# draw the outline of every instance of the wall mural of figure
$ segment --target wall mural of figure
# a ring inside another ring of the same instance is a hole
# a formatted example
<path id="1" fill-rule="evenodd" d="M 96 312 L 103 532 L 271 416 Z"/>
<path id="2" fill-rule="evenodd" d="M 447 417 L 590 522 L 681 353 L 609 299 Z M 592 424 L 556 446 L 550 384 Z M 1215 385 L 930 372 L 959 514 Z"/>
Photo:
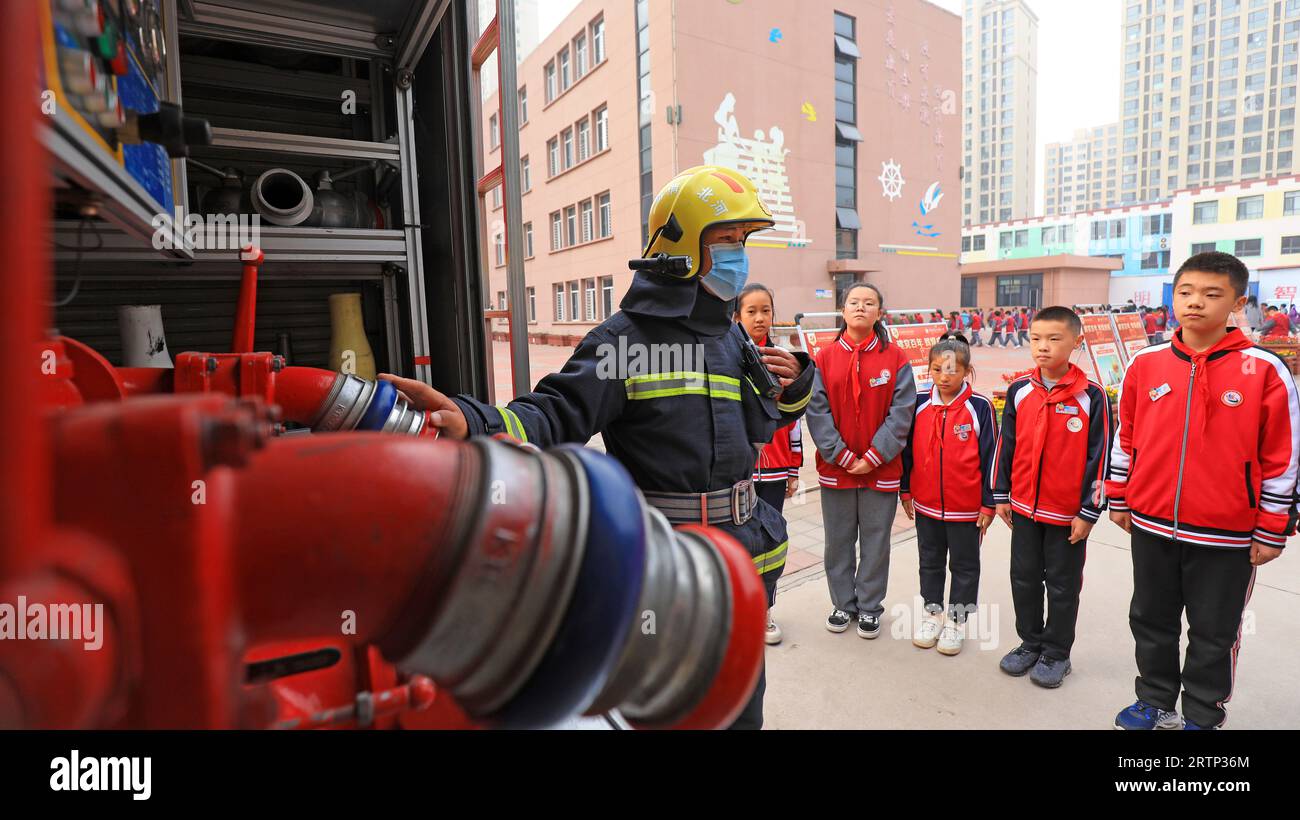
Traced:
<path id="1" fill-rule="evenodd" d="M 773 215 L 775 226 L 770 230 L 756 234 L 755 239 L 762 244 L 783 244 L 787 247 L 802 247 L 812 244 L 800 227 L 791 192 L 786 159 L 791 152 L 784 144 L 784 131 L 776 124 L 766 129 L 754 129 L 752 138 L 742 138 L 736 114 L 737 99 L 733 93 L 727 92 L 713 115 L 717 125 L 717 145 L 703 152 L 703 163 L 734 168 L 753 181 L 760 195 Z"/>

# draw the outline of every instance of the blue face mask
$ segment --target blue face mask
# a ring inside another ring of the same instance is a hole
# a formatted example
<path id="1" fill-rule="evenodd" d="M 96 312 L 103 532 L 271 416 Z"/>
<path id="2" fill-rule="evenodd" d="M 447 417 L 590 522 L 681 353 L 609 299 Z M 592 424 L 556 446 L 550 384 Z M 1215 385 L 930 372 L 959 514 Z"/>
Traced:
<path id="1" fill-rule="evenodd" d="M 700 284 L 710 293 L 723 301 L 735 299 L 746 283 L 748 276 L 748 260 L 743 243 L 726 243 L 707 246 L 713 264 L 701 280 Z"/>

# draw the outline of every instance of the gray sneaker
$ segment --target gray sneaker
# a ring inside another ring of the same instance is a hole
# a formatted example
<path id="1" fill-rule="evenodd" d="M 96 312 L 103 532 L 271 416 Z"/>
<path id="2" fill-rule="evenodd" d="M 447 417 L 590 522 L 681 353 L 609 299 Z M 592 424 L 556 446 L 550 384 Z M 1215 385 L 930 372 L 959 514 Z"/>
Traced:
<path id="1" fill-rule="evenodd" d="M 1025 675 L 1038 661 L 1041 653 L 1028 649 L 1022 644 L 1003 657 L 998 667 L 1006 674 L 1017 677 Z"/>
<path id="2" fill-rule="evenodd" d="M 1071 665 L 1069 659 L 1057 659 L 1041 657 L 1030 672 L 1030 678 L 1032 682 L 1045 688 L 1057 688 L 1062 684 L 1064 677 L 1071 672 Z"/>

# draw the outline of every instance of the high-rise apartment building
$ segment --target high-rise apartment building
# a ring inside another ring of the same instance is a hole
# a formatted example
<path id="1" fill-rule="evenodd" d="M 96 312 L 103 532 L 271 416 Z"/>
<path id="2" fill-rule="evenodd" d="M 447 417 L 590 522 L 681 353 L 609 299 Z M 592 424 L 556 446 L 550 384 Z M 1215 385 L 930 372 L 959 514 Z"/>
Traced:
<path id="1" fill-rule="evenodd" d="M 1085 210 L 1106 208 L 1118 203 L 1119 149 L 1118 122 L 1094 127 L 1076 130 L 1071 141 L 1048 143 L 1045 148 L 1044 179 L 1045 190 L 1043 212 L 1047 216 L 1063 215 Z"/>
<path id="2" fill-rule="evenodd" d="M 1179 189 L 1285 175 L 1293 170 L 1298 67 L 1300 63 L 1300 0 L 1136 0 L 1125 3 L 1122 22 L 1121 159 L 1120 201 L 1126 204 L 1167 198 Z"/>
<path id="3" fill-rule="evenodd" d="M 963 23 L 964 44 L 963 149 L 963 224 L 979 224 L 1030 216 L 1034 212 L 1036 140 L 1037 60 L 1037 18 L 1024 0 L 965 0 Z"/>

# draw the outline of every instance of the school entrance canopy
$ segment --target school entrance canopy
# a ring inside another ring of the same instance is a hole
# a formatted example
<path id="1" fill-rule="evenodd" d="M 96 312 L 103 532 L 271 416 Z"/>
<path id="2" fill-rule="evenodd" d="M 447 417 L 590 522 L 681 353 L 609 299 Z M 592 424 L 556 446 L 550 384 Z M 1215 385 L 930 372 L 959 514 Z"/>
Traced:
<path id="1" fill-rule="evenodd" d="M 1041 307 L 1051 305 L 1101 304 L 1108 300 L 1111 272 L 1122 268 L 1122 260 L 1069 254 L 1061 254 L 1040 257 L 989 261 L 960 265 L 960 271 L 964 284 L 969 276 L 976 279 L 976 307 L 1021 306 Z"/>

